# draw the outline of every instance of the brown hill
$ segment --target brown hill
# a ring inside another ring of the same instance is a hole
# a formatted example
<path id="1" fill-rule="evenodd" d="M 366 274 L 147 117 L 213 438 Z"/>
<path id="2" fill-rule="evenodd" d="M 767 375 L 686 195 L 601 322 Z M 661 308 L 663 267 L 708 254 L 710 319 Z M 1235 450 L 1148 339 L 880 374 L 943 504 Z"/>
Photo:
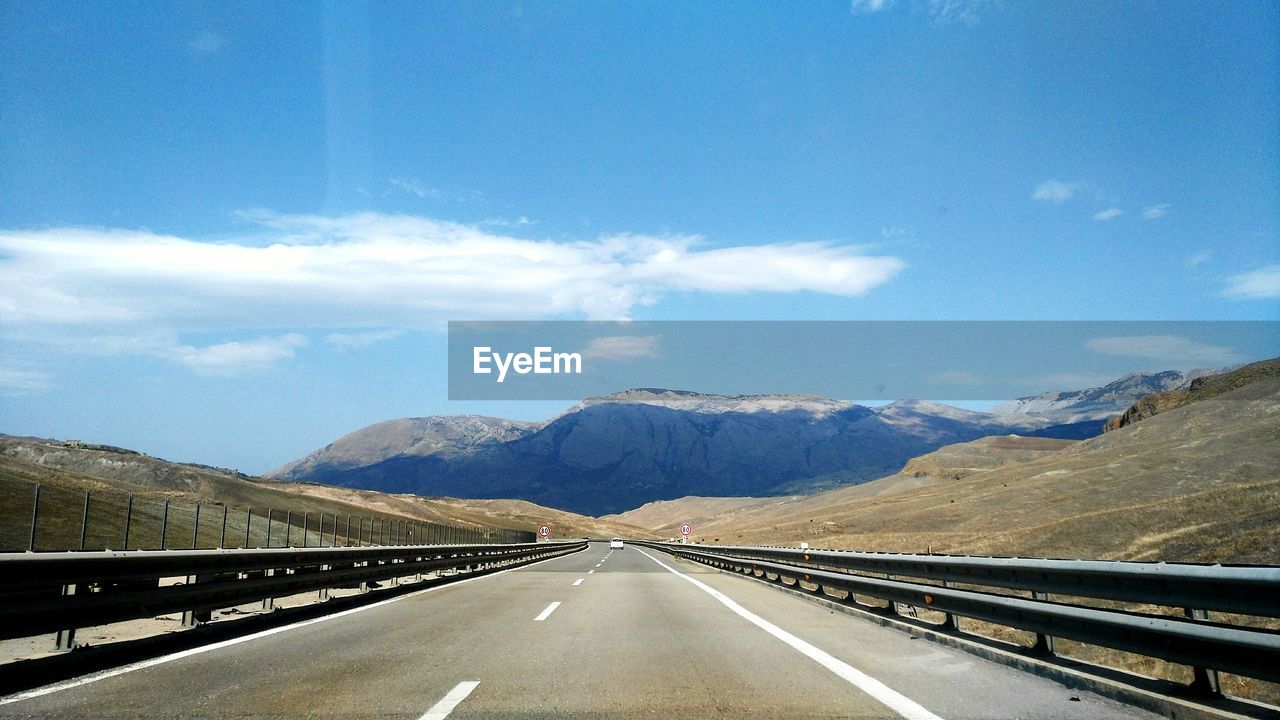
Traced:
<path id="1" fill-rule="evenodd" d="M 1280 563 L 1280 552 L 1273 539 L 1280 535 L 1280 379 L 1269 378 L 1169 411 L 1100 437 L 1070 445 L 1039 458 L 974 472 L 956 480 L 899 474 L 859 486 L 788 500 L 772 506 L 747 508 L 695 526 L 697 540 L 770 544 L 807 542 L 816 547 L 917 552 L 927 551 L 977 554 L 1207 562 Z"/>
<path id="2" fill-rule="evenodd" d="M 463 527 L 533 532 L 543 521 L 553 525 L 555 537 L 646 536 L 641 529 L 517 501 L 428 498 L 296 483 L 269 482 L 218 468 L 169 462 L 123 448 L 0 435 L 0 550 L 25 549 L 35 485 L 40 484 L 40 536 L 50 542 L 78 542 L 85 490 L 92 491 L 89 548 L 97 541 L 116 548 L 127 496 L 133 495 L 135 512 L 154 526 L 158 510 L 166 499 L 171 505 L 169 537 L 190 538 L 196 502 L 204 504 L 200 536 L 216 539 L 218 530 L 205 526 L 227 506 L 236 518 L 249 508 L 260 514 L 273 507 L 279 520 L 289 513 L 297 527 L 305 513 L 310 519 L 313 541 L 321 512 L 331 518 L 347 515 L 421 521 Z M 135 542 L 146 543 L 144 523 L 135 525 Z M 266 523 L 255 519 L 259 530 Z"/>

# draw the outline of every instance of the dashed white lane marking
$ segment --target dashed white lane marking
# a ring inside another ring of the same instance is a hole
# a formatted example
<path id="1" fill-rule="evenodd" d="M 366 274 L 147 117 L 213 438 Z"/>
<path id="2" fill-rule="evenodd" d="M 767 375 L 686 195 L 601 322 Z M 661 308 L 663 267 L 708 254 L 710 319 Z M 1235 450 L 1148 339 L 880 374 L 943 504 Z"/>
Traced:
<path id="1" fill-rule="evenodd" d="M 670 572 L 689 582 L 710 595 L 737 614 L 821 665 L 891 709 L 908 720 L 942 720 L 938 716 L 874 678 L 747 610 L 722 593 L 700 581 L 676 570 L 646 552 L 640 552 Z"/>
<path id="2" fill-rule="evenodd" d="M 545 621 L 561 604 L 560 600 L 553 602 L 538 615 L 534 620 L 536 622 Z"/>
<path id="3" fill-rule="evenodd" d="M 589 571 L 588 570 L 588 575 L 593 574 L 594 574 L 595 570 L 594 569 Z"/>
<path id="4" fill-rule="evenodd" d="M 435 586 L 378 602 L 291 624 L 151 659 L 29 690 L 0 698 L 0 706 L 46 695 L 135 671 L 269 636 L 290 630 L 343 617 L 435 591 L 452 588 L 475 581 L 493 577 L 558 559 L 550 558 L 537 562 L 447 584 Z"/>
<path id="5" fill-rule="evenodd" d="M 571 585 L 576 586 L 580 585 L 584 582 L 584 578 L 579 578 Z"/>
<path id="6" fill-rule="evenodd" d="M 422 716 L 419 720 L 443 720 L 448 717 L 454 708 L 460 703 L 479 685 L 479 681 L 463 681 L 456 686 Z"/>

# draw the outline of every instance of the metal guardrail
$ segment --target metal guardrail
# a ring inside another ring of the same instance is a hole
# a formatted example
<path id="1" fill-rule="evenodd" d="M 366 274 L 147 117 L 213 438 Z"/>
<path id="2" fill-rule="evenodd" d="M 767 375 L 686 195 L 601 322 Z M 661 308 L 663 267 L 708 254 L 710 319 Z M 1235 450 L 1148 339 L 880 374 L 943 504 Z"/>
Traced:
<path id="1" fill-rule="evenodd" d="M 405 546 L 362 548 L 313 548 L 226 550 L 39 553 L 0 553 L 0 640 L 58 632 L 57 648 L 70 649 L 74 643 L 74 629 L 182 611 L 185 626 L 209 619 L 209 611 L 261 600 L 269 606 L 270 599 L 310 591 L 331 589 L 449 569 L 480 572 L 575 552 L 586 547 L 586 541 L 555 543 Z M 185 577 L 184 583 L 161 585 L 161 578 Z"/>
<path id="2" fill-rule="evenodd" d="M 1280 631 L 1207 621 L 1207 610 L 1280 618 L 1280 567 L 1232 567 L 1150 563 L 990 558 L 798 550 L 779 548 L 702 546 L 636 541 L 645 546 L 719 568 L 761 576 L 780 582 L 815 584 L 815 593 L 837 590 L 849 593 L 848 601 L 857 603 L 854 594 L 890 602 L 889 611 L 896 612 L 896 603 L 945 612 L 944 627 L 955 630 L 957 615 L 1037 633 L 1037 651 L 1052 654 L 1054 637 L 1131 652 L 1193 667 L 1195 689 L 1210 693 L 1220 693 L 1217 671 L 1280 683 Z M 1185 609 L 1186 618 L 1076 605 L 1047 600 L 1047 594 L 1125 601 Z M 955 583 L 1032 592 L 1031 599 L 951 587 Z M 945 583 L 941 586 L 857 574 L 867 572 L 911 577 Z"/>

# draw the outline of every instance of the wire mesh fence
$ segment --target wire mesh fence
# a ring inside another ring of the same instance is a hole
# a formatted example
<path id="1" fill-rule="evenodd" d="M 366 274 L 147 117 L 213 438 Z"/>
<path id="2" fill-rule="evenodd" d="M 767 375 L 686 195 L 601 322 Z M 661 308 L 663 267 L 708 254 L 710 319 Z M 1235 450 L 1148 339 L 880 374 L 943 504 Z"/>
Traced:
<path id="1" fill-rule="evenodd" d="M 456 526 L 393 516 L 275 508 L 235 507 L 213 502 L 194 502 L 154 495 L 137 495 L 109 488 L 83 490 L 0 477 L 0 552 L 102 550 L 310 547 L 534 542 L 535 533 L 506 529 Z"/>

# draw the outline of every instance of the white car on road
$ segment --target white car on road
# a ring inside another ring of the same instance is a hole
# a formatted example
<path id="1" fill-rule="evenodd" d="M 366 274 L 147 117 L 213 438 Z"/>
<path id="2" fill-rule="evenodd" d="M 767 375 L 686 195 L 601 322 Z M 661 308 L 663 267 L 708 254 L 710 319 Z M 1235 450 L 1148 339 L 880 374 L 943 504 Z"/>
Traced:
<path id="1" fill-rule="evenodd" d="M 622 549 L 624 546 L 623 539 L 615 537 L 610 542 L 610 549 Z"/>

